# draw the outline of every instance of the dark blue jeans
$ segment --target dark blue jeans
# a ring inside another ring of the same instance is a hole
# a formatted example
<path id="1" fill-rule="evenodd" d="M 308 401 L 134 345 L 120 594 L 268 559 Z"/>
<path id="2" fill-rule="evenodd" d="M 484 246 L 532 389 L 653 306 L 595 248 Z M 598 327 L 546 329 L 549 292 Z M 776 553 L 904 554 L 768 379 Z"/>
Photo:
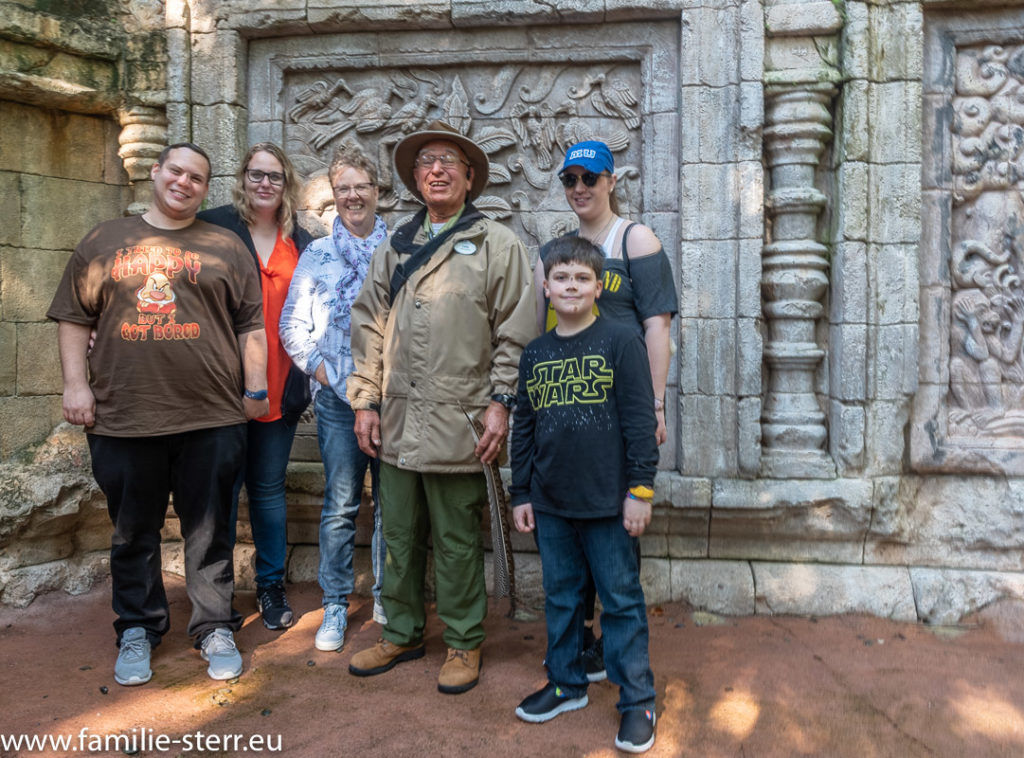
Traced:
<path id="1" fill-rule="evenodd" d="M 581 642 L 583 634 L 585 569 L 589 566 L 603 605 L 601 619 L 605 664 L 609 679 L 620 687 L 620 698 L 617 707 L 621 712 L 654 707 L 655 693 L 648 652 L 648 631 L 645 600 L 640 582 L 635 540 L 624 529 L 621 517 L 594 519 L 568 519 L 535 510 L 536 536 L 542 562 L 548 640 L 546 662 L 549 680 L 572 697 L 579 697 L 586 691 L 588 683 L 581 658 Z"/>
<path id="2" fill-rule="evenodd" d="M 248 497 L 250 522 L 256 554 L 255 559 L 255 577 L 258 588 L 284 581 L 287 550 L 287 523 L 286 478 L 288 461 L 297 426 L 279 419 L 271 422 L 249 421 L 247 425 L 248 444 L 244 477 Z"/>
<path id="3" fill-rule="evenodd" d="M 197 640 L 217 628 L 240 629 L 242 618 L 231 606 L 234 581 L 230 523 L 233 489 L 243 462 L 246 441 L 244 423 L 155 437 L 125 438 L 88 434 L 94 477 L 107 499 L 109 515 L 114 526 L 110 558 L 113 589 L 114 626 L 119 638 L 130 627 L 143 627 L 154 646 L 169 629 L 169 609 L 161 574 L 161 533 L 171 494 L 185 544 L 185 578 L 192 611 L 187 633 Z"/>

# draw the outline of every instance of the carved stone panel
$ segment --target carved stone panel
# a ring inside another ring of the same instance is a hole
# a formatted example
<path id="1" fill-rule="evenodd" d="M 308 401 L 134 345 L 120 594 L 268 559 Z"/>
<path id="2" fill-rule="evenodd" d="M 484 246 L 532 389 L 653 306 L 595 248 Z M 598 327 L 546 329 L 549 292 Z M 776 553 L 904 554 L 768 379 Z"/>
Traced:
<path id="1" fill-rule="evenodd" d="M 380 212 L 392 227 L 421 207 L 393 172 L 392 151 L 401 138 L 438 118 L 448 122 L 482 146 L 490 161 L 490 183 L 475 203 L 482 212 L 509 225 L 533 251 L 549 239 L 576 226 L 556 177 L 567 146 L 592 137 L 606 140 L 614 153 L 621 212 L 636 217 L 661 210 L 645 198 L 664 196 L 665 183 L 677 187 L 678 166 L 655 157 L 676 154 L 674 136 L 654 130 L 656 116 L 676 109 L 676 95 L 663 64 L 678 58 L 675 24 L 648 26 L 640 36 L 632 25 L 602 27 L 601 34 L 562 32 L 560 41 L 476 30 L 466 34 L 325 35 L 311 40 L 261 40 L 250 47 L 250 69 L 270 74 L 250 78 L 250 140 L 269 138 L 281 142 L 308 183 L 303 212 L 307 226 L 325 231 L 335 215 L 326 173 L 334 149 L 344 142 L 355 142 L 378 163 L 381 188 Z"/>
<path id="2" fill-rule="evenodd" d="M 916 400 L 911 448 L 914 465 L 920 470 L 1024 474 L 1024 180 L 1024 41 L 1020 29 L 1024 15 L 1020 11 L 966 16 L 935 14 L 929 29 L 925 93 L 923 244 L 938 245 L 939 250 L 922 250 L 920 394 Z"/>

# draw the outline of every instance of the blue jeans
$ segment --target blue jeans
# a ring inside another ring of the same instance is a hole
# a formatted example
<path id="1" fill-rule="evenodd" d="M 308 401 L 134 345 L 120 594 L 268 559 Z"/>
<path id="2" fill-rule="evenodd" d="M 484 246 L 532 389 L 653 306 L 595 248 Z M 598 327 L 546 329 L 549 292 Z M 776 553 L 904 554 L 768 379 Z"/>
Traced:
<path id="1" fill-rule="evenodd" d="M 355 521 L 359 511 L 367 466 L 371 465 L 374 526 L 371 542 L 371 561 L 374 578 L 373 595 L 376 601 L 380 599 L 385 552 L 381 526 L 381 510 L 379 505 L 377 461 L 368 457 L 359 449 L 354 432 L 355 413 L 330 387 L 319 388 L 314 402 L 319 444 L 326 480 L 319 535 L 320 558 L 318 579 L 323 592 L 323 604 L 337 603 L 348 607 L 347 596 L 354 591 L 353 559 L 356 527 Z"/>
<path id="2" fill-rule="evenodd" d="M 653 708 L 655 701 L 653 675 L 649 663 L 645 597 L 640 582 L 635 540 L 625 530 L 620 516 L 598 519 L 569 519 L 534 510 L 537 541 L 542 562 L 548 642 L 546 660 L 549 680 L 572 697 L 583 696 L 588 684 L 581 658 L 581 642 L 583 637 L 585 568 L 589 565 L 603 606 L 601 620 L 605 664 L 609 679 L 620 686 L 619 711 Z"/>
<path id="3" fill-rule="evenodd" d="M 288 461 L 297 425 L 279 419 L 271 422 L 249 421 L 247 425 L 247 438 L 248 442 L 245 473 L 245 483 L 248 495 L 250 521 L 255 549 L 255 577 L 258 588 L 284 581 L 287 550 L 287 528 L 286 479 Z"/>

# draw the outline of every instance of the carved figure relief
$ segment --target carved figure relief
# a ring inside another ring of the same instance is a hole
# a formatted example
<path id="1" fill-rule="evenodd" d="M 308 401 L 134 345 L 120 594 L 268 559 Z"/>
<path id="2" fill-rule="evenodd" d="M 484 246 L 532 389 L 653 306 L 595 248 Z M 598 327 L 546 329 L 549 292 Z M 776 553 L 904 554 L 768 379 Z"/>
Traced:
<path id="1" fill-rule="evenodd" d="M 950 333 L 950 434 L 984 439 L 1024 435 L 1024 358 L 1021 350 L 1024 333 L 1024 203 L 1021 193 L 1024 189 L 1024 45 L 1004 46 L 987 44 L 957 48 L 955 60 L 955 93 L 952 104 L 952 153 L 953 205 L 950 271 L 952 302 Z"/>
<path id="2" fill-rule="evenodd" d="M 617 192 L 625 214 L 641 212 L 639 186 L 640 73 L 637 64 L 539 66 L 517 65 L 366 70 L 290 74 L 284 85 L 286 147 L 301 174 L 309 181 L 305 201 L 305 220 L 328 225 L 333 218 L 330 189 L 324 177 L 334 148 L 344 140 L 355 142 L 377 160 L 380 177 L 380 211 L 393 226 L 418 208 L 417 201 L 392 174 L 391 151 L 402 138 L 438 118 L 446 121 L 479 144 L 491 159 L 489 189 L 474 203 L 486 216 L 508 222 L 532 249 L 576 226 L 556 178 L 566 148 L 579 140 L 598 138 L 605 140 L 615 155 L 619 183 Z"/>

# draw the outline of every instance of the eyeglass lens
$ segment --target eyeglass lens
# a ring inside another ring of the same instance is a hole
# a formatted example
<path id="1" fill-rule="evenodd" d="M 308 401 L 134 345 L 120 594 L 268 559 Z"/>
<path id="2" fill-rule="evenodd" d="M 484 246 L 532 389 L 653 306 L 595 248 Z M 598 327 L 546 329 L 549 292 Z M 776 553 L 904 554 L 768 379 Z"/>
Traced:
<path id="1" fill-rule="evenodd" d="M 344 185 L 333 188 L 333 191 L 340 196 L 346 196 L 353 193 L 362 196 L 368 195 L 374 185 L 370 183 L 362 183 L 350 186 Z"/>
<path id="2" fill-rule="evenodd" d="M 419 155 L 416 162 L 419 167 L 426 168 L 432 167 L 434 163 L 440 161 L 441 165 L 446 168 L 450 168 L 463 161 L 458 156 L 453 153 L 448 152 L 439 154 L 427 153 Z"/>
<path id="3" fill-rule="evenodd" d="M 247 178 L 254 184 L 260 184 L 264 178 L 268 178 L 272 185 L 279 186 L 283 184 L 284 180 L 284 174 L 280 172 L 266 172 L 255 169 L 247 169 L 246 174 Z"/>
<path id="4" fill-rule="evenodd" d="M 565 188 L 570 189 L 575 186 L 578 178 L 582 180 L 583 184 L 587 187 L 594 187 L 600 176 L 605 175 L 587 171 L 579 175 L 571 173 L 564 173 L 559 175 L 560 180 Z"/>

